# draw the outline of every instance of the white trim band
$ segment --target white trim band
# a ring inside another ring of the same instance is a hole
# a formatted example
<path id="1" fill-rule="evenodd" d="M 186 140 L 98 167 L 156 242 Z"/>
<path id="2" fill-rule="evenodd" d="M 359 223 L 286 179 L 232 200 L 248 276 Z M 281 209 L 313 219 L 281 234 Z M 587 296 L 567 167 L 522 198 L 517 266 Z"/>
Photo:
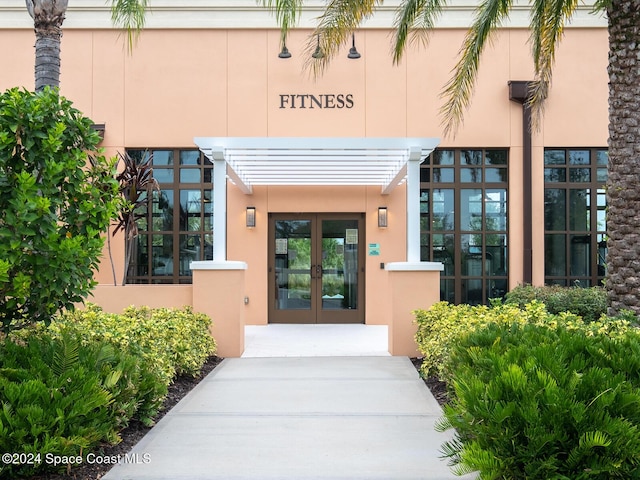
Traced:
<path id="1" fill-rule="evenodd" d="M 385 264 L 385 270 L 390 271 L 444 271 L 444 264 L 439 262 L 390 262 Z"/>
<path id="2" fill-rule="evenodd" d="M 246 262 L 240 261 L 192 261 L 190 264 L 190 269 L 193 270 L 247 270 L 248 267 Z"/>
<path id="3" fill-rule="evenodd" d="M 180 28 L 191 29 L 202 28 L 257 28 L 277 29 L 276 17 L 254 0 L 150 0 L 151 9 L 147 17 L 147 29 Z M 69 5 L 63 29 L 108 29 L 112 28 L 109 5 L 106 0 L 73 0 Z M 478 2 L 474 0 L 450 0 L 436 23 L 436 28 L 467 28 L 471 25 Z M 33 29 L 33 22 L 26 9 L 24 0 L 2 0 L 0 7 L 0 28 L 21 28 Z M 393 28 L 395 13 L 400 0 L 389 0 L 377 8 L 375 14 L 363 24 L 361 28 Z M 592 4 L 591 0 L 579 5 L 572 21 L 567 27 L 607 27 L 606 17 L 602 14 L 592 14 Z M 524 0 L 515 0 L 511 17 L 501 26 L 509 28 L 528 28 L 530 21 L 530 9 L 529 2 Z M 296 28 L 315 28 L 318 18 L 322 13 L 326 2 L 322 0 L 307 0 Z"/>

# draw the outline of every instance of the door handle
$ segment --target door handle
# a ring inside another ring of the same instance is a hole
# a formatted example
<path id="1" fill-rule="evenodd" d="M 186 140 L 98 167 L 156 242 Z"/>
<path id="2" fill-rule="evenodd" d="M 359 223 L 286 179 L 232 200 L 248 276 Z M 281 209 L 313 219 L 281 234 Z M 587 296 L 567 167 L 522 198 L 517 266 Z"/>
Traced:
<path id="1" fill-rule="evenodd" d="M 323 270 L 321 265 L 312 265 L 310 269 L 310 275 L 312 279 L 322 278 L 322 272 Z"/>

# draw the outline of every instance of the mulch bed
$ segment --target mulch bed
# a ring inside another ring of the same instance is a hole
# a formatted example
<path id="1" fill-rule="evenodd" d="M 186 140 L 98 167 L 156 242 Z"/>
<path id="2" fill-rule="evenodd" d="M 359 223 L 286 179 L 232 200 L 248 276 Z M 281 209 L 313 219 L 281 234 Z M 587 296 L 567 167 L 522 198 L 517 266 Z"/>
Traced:
<path id="1" fill-rule="evenodd" d="M 423 380 L 441 407 L 446 404 L 450 401 L 447 384 L 435 377 L 429 377 L 427 378 L 423 378 Z M 422 363 L 422 359 L 418 358 L 412 358 L 411 360 L 418 372 Z"/>
<path id="2" fill-rule="evenodd" d="M 156 423 L 221 362 L 223 358 L 215 357 L 209 357 L 198 377 L 183 376 L 177 377 L 170 388 L 162 410 L 155 419 Z M 94 452 L 98 455 L 110 456 L 123 455 L 129 452 L 150 429 L 141 423 L 133 420 L 128 427 L 120 433 L 122 441 L 115 446 L 107 445 Z M 30 480 L 99 480 L 109 471 L 112 465 L 89 464 L 85 463 L 67 473 L 49 473 L 33 476 Z M 441 406 L 449 401 L 446 384 L 436 378 L 425 378 L 423 380 Z M 420 358 L 411 358 L 414 365 L 418 370 L 422 362 Z"/>

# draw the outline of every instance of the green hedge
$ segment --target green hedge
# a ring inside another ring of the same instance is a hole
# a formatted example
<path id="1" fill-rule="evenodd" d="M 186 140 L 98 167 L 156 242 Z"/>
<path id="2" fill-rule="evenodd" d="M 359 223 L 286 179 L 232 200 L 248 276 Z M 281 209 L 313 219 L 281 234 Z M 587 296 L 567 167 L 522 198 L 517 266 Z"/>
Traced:
<path id="1" fill-rule="evenodd" d="M 142 359 L 116 349 L 109 343 L 97 341 L 84 346 L 79 337 L 67 334 L 56 337 L 40 333 L 22 341 L 4 340 L 0 353 L 0 452 L 26 454 L 31 462 L 24 463 L 25 458 L 14 464 L 7 462 L 0 463 L 0 477 L 5 478 L 28 475 L 41 470 L 50 469 L 52 465 L 47 460 L 46 455 L 74 456 L 86 453 L 103 442 L 116 443 L 120 441 L 118 434 L 140 408 L 147 408 L 140 400 L 141 391 L 158 389 L 155 377 L 146 369 Z"/>
<path id="2" fill-rule="evenodd" d="M 417 325 L 416 341 L 423 358 L 421 372 L 424 377 L 435 376 L 447 382 L 451 373 L 447 368 L 446 361 L 452 348 L 463 335 L 485 327 L 489 324 L 509 325 L 513 323 L 543 325 L 554 327 L 561 321 L 568 329 L 583 331 L 590 336 L 605 334 L 614 337 L 621 336 L 631 328 L 632 323 L 625 318 L 609 319 L 604 317 L 600 320 L 587 323 L 575 314 L 565 312 L 558 314 L 550 314 L 543 303 L 535 300 L 521 308 L 513 303 L 486 306 L 452 305 L 446 302 L 435 303 L 430 309 L 413 311 Z"/>
<path id="3" fill-rule="evenodd" d="M 518 305 L 522 307 L 535 300 L 539 301 L 545 304 L 548 311 L 555 314 L 563 312 L 570 312 L 581 317 L 586 322 L 596 321 L 607 313 L 607 301 L 605 288 L 599 287 L 586 288 L 578 287 L 544 286 L 519 285 L 505 295 L 505 303 Z"/>
<path id="4" fill-rule="evenodd" d="M 632 329 L 613 338 L 560 322 L 556 325 L 489 324 L 457 339 L 449 351 L 447 362 L 455 392 L 453 401 L 445 407 L 445 416 L 438 425 L 439 430 L 455 428 L 454 439 L 444 445 L 444 451 L 459 474 L 478 471 L 481 479 L 566 479 L 640 479 L 640 342 L 637 333 Z"/>
<path id="5" fill-rule="evenodd" d="M 208 357 L 216 353 L 216 345 L 209 331 L 210 319 L 187 308 L 181 310 L 173 309 L 128 308 L 121 314 L 110 314 L 93 305 L 86 309 L 67 313 L 54 320 L 48 328 L 41 324 L 26 330 L 14 332 L 0 343 L 0 451 L 30 455 L 37 463 L 29 465 L 0 465 L 0 478 L 22 476 L 53 467 L 46 462 L 46 455 L 68 456 L 85 455 L 102 443 L 119 443 L 119 433 L 133 417 L 150 426 L 167 394 L 168 385 L 177 374 L 197 375 Z"/>
<path id="6" fill-rule="evenodd" d="M 435 376 L 446 381 L 448 376 L 445 366 L 445 362 L 450 350 L 457 339 L 469 331 L 486 325 L 490 323 L 510 324 L 516 321 L 524 323 L 546 320 L 548 313 L 542 303 L 534 302 L 523 309 L 515 305 L 499 305 L 492 307 L 483 305 L 473 306 L 464 304 L 454 305 L 444 302 L 438 302 L 427 310 L 417 310 L 413 312 L 418 326 L 416 336 L 416 340 L 419 350 L 423 356 L 421 372 L 424 377 Z"/>
<path id="7" fill-rule="evenodd" d="M 85 341 L 102 340 L 110 342 L 116 347 L 125 349 L 144 358 L 147 362 L 155 367 L 159 380 L 168 385 L 177 374 L 197 375 L 207 358 L 216 353 L 216 344 L 210 332 L 211 319 L 206 315 L 193 312 L 190 307 L 179 309 L 139 307 L 129 307 L 120 314 L 105 313 L 99 306 L 89 305 L 85 310 L 77 310 L 63 315 L 50 326 L 53 331 L 71 329 L 82 335 Z"/>

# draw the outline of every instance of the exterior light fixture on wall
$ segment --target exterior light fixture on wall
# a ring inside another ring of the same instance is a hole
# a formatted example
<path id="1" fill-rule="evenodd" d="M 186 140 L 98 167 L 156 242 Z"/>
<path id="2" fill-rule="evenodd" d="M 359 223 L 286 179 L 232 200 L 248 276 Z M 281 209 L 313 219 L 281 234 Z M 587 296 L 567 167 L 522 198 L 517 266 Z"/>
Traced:
<path id="1" fill-rule="evenodd" d="M 361 57 L 361 55 L 357 50 L 355 44 L 355 34 L 352 34 L 352 47 L 351 47 L 347 56 L 350 59 L 357 59 Z"/>
<path id="2" fill-rule="evenodd" d="M 102 124 L 92 124 L 91 127 L 94 130 L 100 135 L 101 140 L 104 140 L 104 137 L 106 126 L 103 122 Z"/>
<path id="3" fill-rule="evenodd" d="M 379 207 L 378 210 L 378 227 L 382 228 L 386 228 L 388 225 L 388 212 L 387 207 Z"/>
<path id="4" fill-rule="evenodd" d="M 315 59 L 320 59 L 324 57 L 324 54 L 320 46 L 319 41 L 320 36 L 318 33 L 317 38 L 317 46 L 312 56 Z"/>
<path id="5" fill-rule="evenodd" d="M 251 206 L 246 208 L 246 227 L 251 228 L 255 227 L 256 225 L 256 208 Z"/>

